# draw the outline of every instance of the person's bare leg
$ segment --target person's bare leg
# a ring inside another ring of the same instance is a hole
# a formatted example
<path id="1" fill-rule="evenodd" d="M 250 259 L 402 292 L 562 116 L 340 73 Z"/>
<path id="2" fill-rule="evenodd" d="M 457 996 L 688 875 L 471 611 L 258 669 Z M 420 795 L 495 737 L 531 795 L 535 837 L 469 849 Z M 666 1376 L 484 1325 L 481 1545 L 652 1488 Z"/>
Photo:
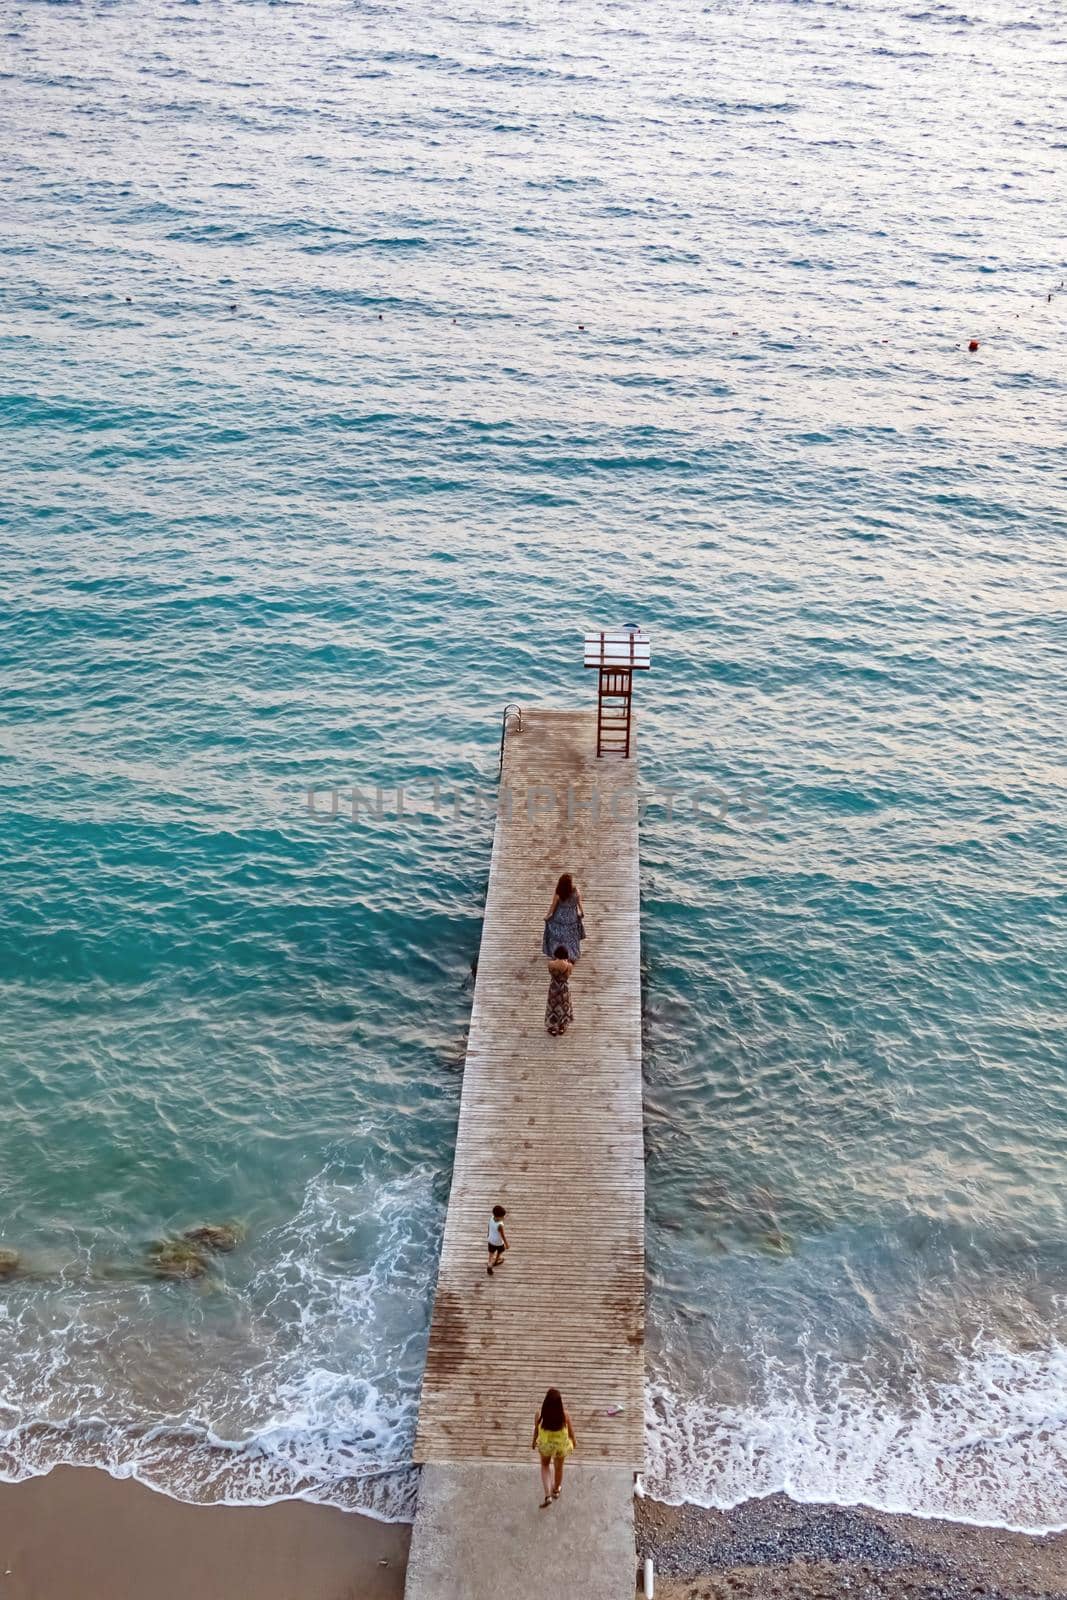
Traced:
<path id="1" fill-rule="evenodd" d="M 550 1505 L 552 1497 L 552 1458 L 540 1457 L 541 1478 L 544 1497 L 541 1507 L 543 1509 Z"/>
<path id="2" fill-rule="evenodd" d="M 560 1455 L 553 1458 L 554 1474 L 554 1486 L 552 1494 L 553 1499 L 558 1499 L 561 1489 L 565 1457 Z"/>

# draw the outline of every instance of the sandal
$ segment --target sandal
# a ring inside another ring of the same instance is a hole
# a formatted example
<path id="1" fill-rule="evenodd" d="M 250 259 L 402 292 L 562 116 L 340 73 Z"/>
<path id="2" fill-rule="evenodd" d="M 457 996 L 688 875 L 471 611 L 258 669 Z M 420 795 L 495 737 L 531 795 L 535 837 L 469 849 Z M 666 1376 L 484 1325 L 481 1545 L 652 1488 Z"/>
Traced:
<path id="1" fill-rule="evenodd" d="M 552 1497 L 550 1496 L 541 1502 L 539 1509 L 544 1509 L 548 1507 L 552 1504 Z"/>

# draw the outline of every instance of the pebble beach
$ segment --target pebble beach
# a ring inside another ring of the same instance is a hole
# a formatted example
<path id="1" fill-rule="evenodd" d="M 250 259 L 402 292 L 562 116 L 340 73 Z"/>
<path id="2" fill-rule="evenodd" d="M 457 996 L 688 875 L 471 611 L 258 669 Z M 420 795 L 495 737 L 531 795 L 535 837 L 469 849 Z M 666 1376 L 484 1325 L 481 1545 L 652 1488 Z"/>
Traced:
<path id="1" fill-rule="evenodd" d="M 637 1500 L 638 1551 L 655 1557 L 655 1593 L 662 1600 L 885 1600 L 1058 1600 L 1067 1595 L 1067 1535 L 1032 1536 L 996 1529 L 856 1508 L 800 1504 L 779 1493 L 720 1513 L 692 1506 L 673 1507 L 648 1499 Z"/>

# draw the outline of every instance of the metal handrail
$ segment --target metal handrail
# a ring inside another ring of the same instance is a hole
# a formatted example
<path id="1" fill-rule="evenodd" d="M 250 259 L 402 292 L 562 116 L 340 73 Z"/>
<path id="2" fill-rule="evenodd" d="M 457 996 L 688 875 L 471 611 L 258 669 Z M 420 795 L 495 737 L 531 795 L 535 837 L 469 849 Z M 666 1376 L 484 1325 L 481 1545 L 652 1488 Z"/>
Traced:
<path id="1" fill-rule="evenodd" d="M 508 719 L 510 713 L 516 713 L 518 720 L 516 731 L 521 733 L 522 725 L 522 707 L 514 703 L 507 703 L 503 709 L 500 743 L 498 773 L 498 782 L 502 775 L 505 741 L 508 730 Z"/>

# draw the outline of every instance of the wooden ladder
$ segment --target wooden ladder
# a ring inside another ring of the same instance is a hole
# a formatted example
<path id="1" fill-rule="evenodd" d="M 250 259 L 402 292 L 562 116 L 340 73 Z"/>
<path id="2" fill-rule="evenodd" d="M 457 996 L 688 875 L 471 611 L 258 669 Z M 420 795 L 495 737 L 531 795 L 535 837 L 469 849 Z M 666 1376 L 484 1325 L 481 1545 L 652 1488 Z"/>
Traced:
<path id="1" fill-rule="evenodd" d="M 597 736 L 597 757 L 613 754 L 628 758 L 630 754 L 632 689 L 633 669 L 629 667 L 607 666 L 600 665 L 599 674 Z"/>
<path id="2" fill-rule="evenodd" d="M 583 657 L 585 669 L 598 669 L 597 757 L 614 756 L 627 759 L 633 754 L 632 723 L 632 697 L 634 672 L 649 670 L 652 662 L 649 639 L 636 624 L 626 624 L 623 629 L 593 631 L 585 633 Z"/>

